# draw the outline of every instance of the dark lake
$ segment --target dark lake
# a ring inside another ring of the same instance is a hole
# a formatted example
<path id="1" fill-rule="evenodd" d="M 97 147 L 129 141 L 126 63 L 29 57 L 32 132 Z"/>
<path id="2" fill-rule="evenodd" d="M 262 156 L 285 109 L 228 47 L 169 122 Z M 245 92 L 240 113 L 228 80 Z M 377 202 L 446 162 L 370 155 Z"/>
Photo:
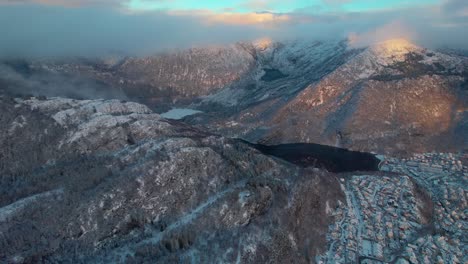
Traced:
<path id="1" fill-rule="evenodd" d="M 323 145 L 310 143 L 301 143 L 274 145 L 265 145 L 248 143 L 252 146 L 266 155 L 274 156 L 303 167 L 313 167 L 322 168 L 332 172 L 374 171 L 379 171 L 378 166 L 380 161 L 374 154 L 363 152 L 351 151 L 346 149 Z"/>

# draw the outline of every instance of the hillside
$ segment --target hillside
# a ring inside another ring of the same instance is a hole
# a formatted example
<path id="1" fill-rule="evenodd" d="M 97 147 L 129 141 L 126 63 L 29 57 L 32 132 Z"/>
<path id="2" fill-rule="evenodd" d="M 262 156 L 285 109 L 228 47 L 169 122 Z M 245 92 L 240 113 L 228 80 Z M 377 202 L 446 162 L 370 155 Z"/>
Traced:
<path id="1" fill-rule="evenodd" d="M 452 51 L 443 50 L 433 51 L 413 44 L 403 39 L 396 39 L 359 49 L 352 48 L 348 41 L 299 41 L 273 42 L 267 40 L 251 43 L 240 43 L 223 47 L 208 47 L 160 53 L 153 56 L 138 58 L 86 59 L 71 59 L 32 61 L 5 61 L 0 76 L 0 87 L 13 95 L 26 94 L 83 98 L 113 98 L 141 102 L 160 114 L 174 108 L 191 108 L 202 112 L 185 119 L 188 123 L 213 132 L 232 137 L 240 137 L 249 141 L 270 144 L 293 143 L 315 143 L 383 153 L 402 154 L 432 151 L 455 151 L 467 149 L 467 98 L 468 58 Z"/>
<path id="2" fill-rule="evenodd" d="M 297 263 L 347 263 L 367 259 L 389 262 L 396 261 L 462 263 L 467 261 L 462 241 L 466 224 L 466 191 L 464 186 L 468 173 L 466 154 L 432 154 L 416 155 L 406 161 L 385 156 L 380 164 L 381 171 L 334 173 L 316 167 L 309 157 L 318 159 L 320 164 L 337 158 L 349 163 L 354 157 L 344 150 L 322 153 L 301 144 L 295 152 L 292 145 L 275 147 L 257 146 L 205 132 L 180 122 L 163 119 L 144 105 L 116 100 L 79 100 L 60 98 L 15 98 L 0 96 L 0 118 L 3 128 L 0 134 L 0 187 L 0 262 L 11 263 L 184 263 L 188 262 L 259 263 L 283 263 L 287 261 Z M 373 163 L 361 165 L 373 167 L 375 156 L 359 153 L 355 158 L 364 157 Z M 285 157 L 285 161 L 262 152 Z M 302 150 L 305 159 L 298 157 Z"/>
<path id="3" fill-rule="evenodd" d="M 278 108 L 276 102 L 265 102 L 247 109 L 227 120 L 218 120 L 212 123 L 215 130 L 242 136 L 252 141 L 258 141 L 269 144 L 307 142 L 335 145 L 361 150 L 398 154 L 444 150 L 461 150 L 468 145 L 466 134 L 468 118 L 467 110 L 468 94 L 466 83 L 468 76 L 468 58 L 436 52 L 413 45 L 405 40 L 393 40 L 367 48 L 318 81 L 310 83 L 306 88 Z"/>
<path id="4" fill-rule="evenodd" d="M 291 246 L 286 237 L 292 233 L 300 235 L 296 243 L 309 245 L 310 254 L 324 252 L 326 243 L 325 231 L 334 218 L 326 212 L 326 206 L 334 206 L 343 195 L 336 179 L 326 172 L 300 168 L 264 155 L 242 142 L 203 132 L 181 123 L 163 119 L 143 105 L 116 101 L 89 100 L 83 101 L 59 98 L 41 100 L 34 98 L 25 100 L 2 97 L 0 119 L 4 127 L 0 136 L 1 156 L 0 233 L 0 262 L 14 263 L 65 262 L 107 263 L 111 262 L 164 263 L 176 261 L 233 262 L 240 258 L 251 263 L 266 260 L 295 259 L 303 250 Z M 320 219 L 310 220 L 307 215 L 321 215 Z M 307 242 L 306 237 L 314 237 L 314 242 Z"/>

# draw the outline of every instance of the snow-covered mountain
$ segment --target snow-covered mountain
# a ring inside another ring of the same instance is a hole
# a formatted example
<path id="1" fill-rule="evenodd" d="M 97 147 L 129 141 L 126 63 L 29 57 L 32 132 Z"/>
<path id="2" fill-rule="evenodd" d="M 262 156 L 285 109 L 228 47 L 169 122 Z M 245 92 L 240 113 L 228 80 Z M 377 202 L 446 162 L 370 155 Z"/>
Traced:
<path id="1" fill-rule="evenodd" d="M 277 113 L 273 119 L 273 124 L 279 124 L 286 138 L 276 140 L 302 142 L 316 141 L 329 144 L 339 141 L 342 146 L 379 152 L 392 151 L 429 151 L 467 146 L 468 98 L 467 82 L 468 74 L 468 59 L 464 57 L 452 56 L 418 47 L 404 40 L 394 40 L 375 45 L 364 51 L 315 84 L 308 87 L 281 109 Z M 292 119 L 296 125 L 290 125 Z"/>
<path id="2" fill-rule="evenodd" d="M 325 251 L 326 238 L 324 232 L 334 218 L 325 211 L 327 207 L 335 207 L 342 195 L 337 180 L 325 171 L 307 169 L 264 155 L 244 142 L 207 133 L 182 123 L 163 119 L 143 105 L 115 100 L 76 100 L 61 98 L 13 98 L 1 96 L 0 100 L 2 128 L 0 136 L 0 184 L 2 191 L 0 195 L 0 262 L 11 263 L 51 262 L 95 263 L 124 262 L 149 263 L 186 262 L 195 259 L 201 262 L 234 262 L 240 258 L 252 263 L 267 259 L 279 261 L 287 257 L 293 260 L 302 249 L 294 249 L 282 244 L 290 232 L 300 235 L 293 243 L 308 244 L 311 256 Z M 322 220 L 310 222 L 307 215 L 322 215 Z M 306 242 L 307 237 L 314 237 L 314 242 Z M 280 249 L 283 255 L 272 256 Z M 303 204 L 314 205 L 302 208 Z"/>
<path id="3" fill-rule="evenodd" d="M 344 63 L 337 64 L 335 69 L 318 80 L 309 80 L 306 88 L 286 99 L 282 96 L 280 104 L 274 100 L 267 100 L 246 109 L 228 119 L 215 120 L 211 124 L 215 129 L 234 135 L 241 135 L 252 141 L 260 141 L 271 144 L 301 142 L 315 142 L 383 153 L 421 152 L 439 150 L 459 150 L 467 147 L 468 101 L 468 58 L 424 49 L 404 40 L 399 39 L 376 44 L 364 50 L 353 51 L 353 56 L 348 56 Z"/>
<path id="4" fill-rule="evenodd" d="M 87 60 L 79 59 L 55 61 L 38 61 L 19 63 L 6 63 L 6 67 L 17 74 L 15 78 L 0 74 L 5 87 L 11 87 L 14 92 L 23 83 L 29 90 L 44 87 L 69 87 L 77 97 L 94 98 L 97 93 L 100 97 L 126 99 L 140 102 L 161 113 L 175 107 L 181 107 L 199 110 L 203 112 L 185 120 L 191 124 L 206 126 L 212 131 L 231 136 L 269 143 L 310 142 L 348 147 L 361 150 L 384 152 L 415 152 L 439 150 L 454 150 L 466 148 L 468 63 L 467 57 L 450 52 L 432 51 L 415 45 L 403 39 L 396 39 L 359 49 L 352 48 L 347 41 L 297 41 L 275 42 L 264 40 L 252 43 L 240 43 L 223 47 L 207 47 L 163 53 L 144 58 L 124 58 L 109 60 Z M 43 92 L 54 96 L 60 89 Z M 62 84 L 71 78 L 71 86 Z M 78 87 L 80 94 L 73 90 L 74 85 Z"/>
<path id="5" fill-rule="evenodd" d="M 400 38 L 359 49 L 351 48 L 347 41 L 310 42 L 306 41 L 272 42 L 265 39 L 259 42 L 167 52 L 144 58 L 115 58 L 97 59 L 65 58 L 58 60 L 7 60 L 0 64 L 0 263 L 358 263 L 368 261 L 383 263 L 468 263 L 466 251 L 468 156 L 468 58 L 459 52 L 427 50 Z M 172 117 L 188 113 L 194 114 L 180 120 L 168 119 L 169 113 L 159 114 L 172 108 Z M 307 142 L 338 146 L 367 153 L 314 144 L 277 144 Z"/>
<path id="6" fill-rule="evenodd" d="M 197 48 L 161 53 L 153 56 L 140 58 L 100 59 L 95 60 L 74 58 L 57 60 L 7 61 L 2 65 L 20 75 L 16 79 L 2 73 L 1 80 L 15 82 L 21 75 L 27 80 L 46 75 L 41 81 L 49 77 L 51 83 L 55 82 L 51 76 L 79 77 L 84 80 L 107 85 L 107 91 L 122 91 L 129 98 L 142 101 L 158 109 L 162 105 L 170 106 L 175 103 L 184 104 L 202 100 L 204 105 L 217 104 L 228 106 L 247 105 L 270 98 L 275 98 L 293 93 L 304 88 L 312 81 L 318 80 L 341 64 L 352 52 L 346 51 L 346 42 L 309 42 L 299 41 L 283 43 L 274 43 L 264 41 L 253 43 L 240 43 L 223 47 L 215 47 Z"/>
<path id="7" fill-rule="evenodd" d="M 466 221 L 467 195 L 466 188 L 468 157 L 461 154 L 433 154 L 417 155 L 407 160 L 382 157 L 381 171 L 334 173 L 318 168 L 307 168 L 264 154 L 243 141 L 212 134 L 178 121 L 166 120 L 142 104 L 114 100 L 78 100 L 63 98 L 8 97 L 3 95 L 0 99 L 0 245 L 0 263 L 285 263 L 355 263 L 365 258 L 387 262 L 396 261 L 462 263 L 467 262 L 463 253 Z M 289 145 L 284 150 L 297 154 Z M 335 156 L 345 150 L 331 152 Z M 311 159 L 304 164 L 315 164 Z"/>

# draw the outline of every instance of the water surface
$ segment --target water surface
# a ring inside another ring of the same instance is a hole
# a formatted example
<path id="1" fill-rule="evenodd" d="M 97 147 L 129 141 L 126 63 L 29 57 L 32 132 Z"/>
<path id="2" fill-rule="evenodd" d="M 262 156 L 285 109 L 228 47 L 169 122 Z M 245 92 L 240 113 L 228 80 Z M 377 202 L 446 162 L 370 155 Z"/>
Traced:
<path id="1" fill-rule="evenodd" d="M 178 120 L 184 118 L 184 117 L 199 113 L 201 113 L 201 111 L 191 109 L 179 108 L 175 108 L 173 109 L 172 109 L 167 112 L 161 114 L 161 115 L 163 118 L 172 119 Z"/>

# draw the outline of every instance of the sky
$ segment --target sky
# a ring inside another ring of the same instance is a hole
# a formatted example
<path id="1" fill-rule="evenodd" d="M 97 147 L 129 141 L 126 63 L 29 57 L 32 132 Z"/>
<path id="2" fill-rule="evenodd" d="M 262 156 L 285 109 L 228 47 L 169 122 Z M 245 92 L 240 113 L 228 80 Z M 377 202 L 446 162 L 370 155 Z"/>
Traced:
<path id="1" fill-rule="evenodd" d="M 363 11 L 394 8 L 395 6 L 400 7 L 425 4 L 436 4 L 438 0 L 415 0 L 411 1 L 405 0 L 395 0 L 391 1 L 381 0 L 357 0 L 353 1 L 341 0 L 330 0 L 326 1 L 318 0 L 296 0 L 280 1 L 252 0 L 248 1 L 242 0 L 226 0 L 222 1 L 216 0 L 196 1 L 198 0 L 161 1 L 133 0 L 126 3 L 127 6 L 132 9 L 146 10 L 163 9 L 167 10 L 200 9 L 210 10 L 216 12 L 224 12 L 227 10 L 234 12 L 240 12 L 244 13 L 268 11 L 278 13 L 291 13 L 297 10 L 308 8 L 319 8 L 323 11 L 328 10 L 332 10 L 339 6 L 344 11 Z"/>
<path id="2" fill-rule="evenodd" d="M 116 53 L 128 55 L 146 55 L 169 49 L 211 45 L 222 45 L 243 41 L 253 41 L 266 38 L 279 41 L 287 39 L 303 39 L 318 40 L 351 38 L 356 45 L 363 46 L 393 38 L 405 38 L 417 44 L 431 48 L 442 47 L 468 49 L 468 0 L 252 0 L 38 0 L 0 0 L 0 53 L 0 57 L 35 56 L 43 57 L 58 56 L 104 56 Z"/>

